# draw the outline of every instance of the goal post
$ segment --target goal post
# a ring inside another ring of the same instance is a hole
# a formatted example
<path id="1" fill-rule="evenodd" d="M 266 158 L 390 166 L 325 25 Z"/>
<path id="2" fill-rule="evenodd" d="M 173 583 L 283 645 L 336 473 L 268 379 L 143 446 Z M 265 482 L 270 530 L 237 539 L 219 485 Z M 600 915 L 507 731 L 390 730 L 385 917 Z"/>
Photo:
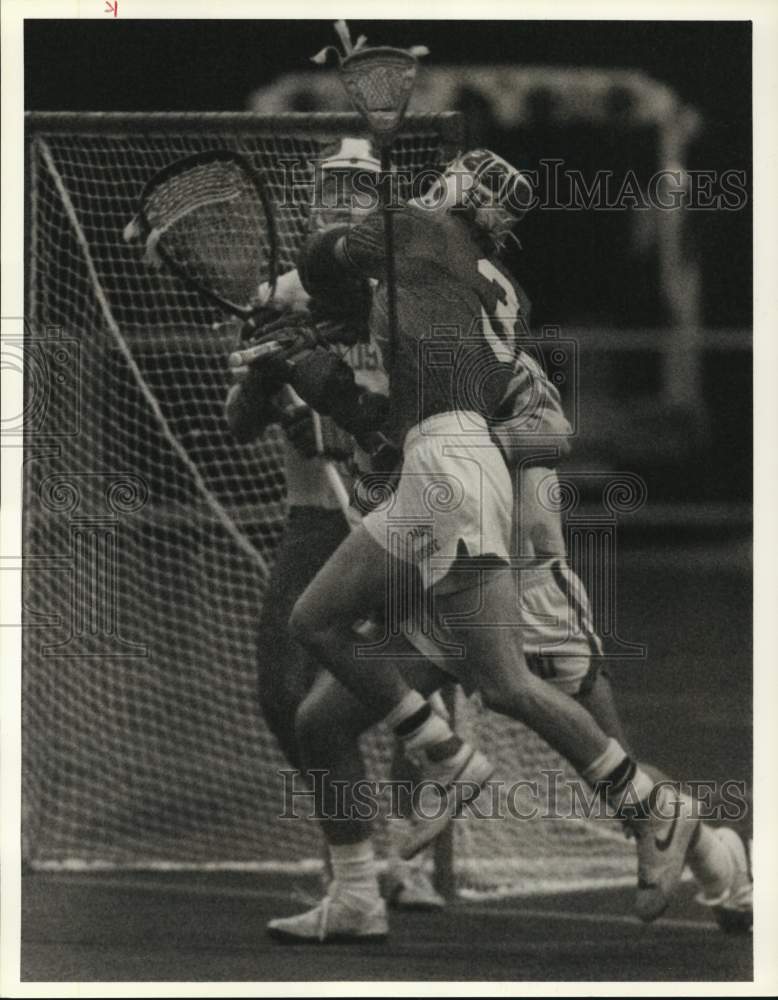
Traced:
<path id="1" fill-rule="evenodd" d="M 171 277 L 149 269 L 122 236 L 146 179 L 176 158 L 214 148 L 237 149 L 265 176 L 276 205 L 282 268 L 291 266 L 307 226 L 315 162 L 321 150 L 341 135 L 365 133 L 355 114 L 66 114 L 27 115 L 27 287 L 25 349 L 23 732 L 23 834 L 25 858 L 34 867 L 223 867 L 302 870 L 317 865 L 322 850 L 315 822 L 284 819 L 283 760 L 259 713 L 256 690 L 256 656 L 272 655 L 255 631 L 285 516 L 285 487 L 281 439 L 272 431 L 256 444 L 238 445 L 231 439 L 222 410 L 229 380 L 223 315 Z M 525 821 L 509 818 L 456 823 L 452 850 L 438 852 L 464 885 L 479 891 L 516 891 L 625 875 L 632 862 L 612 828 L 581 821 Z M 496 758 L 502 779 L 530 778 L 562 764 L 537 737 L 468 703 L 458 695 L 457 717 Z M 447 160 L 461 141 L 462 119 L 451 114 L 408 115 L 392 149 L 400 177 Z M 364 740 L 370 777 L 387 777 L 392 745 L 380 730 Z"/>

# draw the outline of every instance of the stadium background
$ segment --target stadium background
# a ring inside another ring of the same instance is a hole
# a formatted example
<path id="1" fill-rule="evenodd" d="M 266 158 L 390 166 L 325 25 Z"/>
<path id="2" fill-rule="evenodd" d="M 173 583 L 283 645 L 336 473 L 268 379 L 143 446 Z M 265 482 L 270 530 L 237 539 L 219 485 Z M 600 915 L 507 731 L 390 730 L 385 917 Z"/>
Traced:
<path id="1" fill-rule="evenodd" d="M 611 670 L 639 751 L 673 772 L 704 769 L 706 779 L 750 779 L 751 201 L 741 211 L 687 213 L 684 258 L 696 267 L 700 282 L 699 321 L 688 393 L 667 395 L 664 366 L 670 335 L 652 247 L 633 212 L 604 213 L 594 240 L 588 213 L 537 212 L 522 232 L 521 274 L 535 303 L 537 322 L 557 324 L 579 342 L 581 431 L 573 469 L 636 472 L 647 482 L 648 504 L 619 525 L 619 634 L 648 646 L 649 660 Z M 646 175 L 656 167 L 656 137 L 632 120 L 628 94 L 616 95 L 606 128 L 549 129 L 550 97 L 538 74 L 537 122 L 507 127 L 476 87 L 479 65 L 626 68 L 670 87 L 700 123 L 687 150 L 686 167 L 719 171 L 751 167 L 750 30 L 746 23 L 533 23 L 353 22 L 372 41 L 403 45 L 425 42 L 432 50 L 430 65 L 455 67 L 462 86 L 451 107 L 464 111 L 470 143 L 486 143 L 530 167 L 538 157 L 558 157 L 587 172 L 609 154 L 607 168 Z M 329 22 L 62 22 L 27 22 L 25 100 L 27 110 L 235 110 L 260 106 L 285 74 L 307 72 L 306 57 L 329 41 Z M 392 977 L 392 961 L 379 966 L 358 958 L 294 969 L 263 952 L 274 974 L 264 974 L 245 953 L 273 900 L 264 900 L 239 932 L 234 931 L 235 903 L 246 890 L 228 882 L 202 884 L 203 913 L 211 912 L 212 934 L 200 923 L 166 936 L 150 916 L 178 908 L 180 882 L 142 892 L 124 884 L 65 886 L 53 876 L 38 876 L 27 895 L 30 919 L 26 953 L 30 978 L 136 978 L 185 978 L 182 954 L 212 943 L 224 961 L 198 959 L 192 978 L 235 979 L 236 959 L 246 978 Z M 599 896 L 586 902 L 554 902 L 554 916 L 528 930 L 519 910 L 476 915 L 402 932 L 400 945 L 413 959 L 402 976 L 497 978 L 650 978 L 628 926 L 607 927 L 612 902 Z M 652 931 L 665 963 L 659 978 L 738 978 L 748 975 L 742 955 L 690 924 L 671 941 Z M 516 941 L 500 941 L 476 974 L 444 960 L 467 932 L 467 920 L 516 921 Z M 101 924 L 100 914 L 127 899 L 138 931 L 129 935 L 136 953 L 116 957 L 115 946 L 127 940 L 118 924 Z M 541 941 L 561 932 L 570 962 L 552 972 L 543 958 Z M 285 91 L 289 110 L 324 111 L 301 75 L 299 88 Z M 599 936 L 587 945 L 574 940 L 596 913 L 603 913 Z M 68 948 L 77 940 L 63 927 L 75 917 L 85 957 L 79 965 Z M 625 959 L 602 967 L 603 955 L 612 952 L 615 934 Z M 429 952 L 436 941 L 444 953 L 429 972 Z M 413 936 L 425 935 L 430 948 L 413 953 Z M 695 938 L 687 953 L 683 935 Z"/>
<path id="2" fill-rule="evenodd" d="M 746 22 L 467 22 L 353 22 L 353 31 L 388 44 L 409 45 L 420 39 L 431 47 L 430 67 L 462 67 L 449 109 L 466 113 L 468 143 L 489 143 L 524 166 L 537 167 L 539 159 L 563 158 L 565 167 L 581 169 L 588 180 L 602 166 L 620 177 L 631 168 L 642 182 L 659 166 L 656 129 L 633 120 L 628 92 L 614 92 L 607 125 L 580 124 L 563 130 L 547 127 L 554 99 L 540 77 L 531 99 L 537 104 L 536 119 L 514 127 L 503 126 L 478 86 L 478 66 L 632 69 L 674 89 L 681 108 L 689 109 L 699 121 L 687 149 L 686 167 L 692 170 L 745 172 L 747 201 L 739 211 L 704 210 L 685 213 L 684 253 L 698 269 L 701 290 L 698 323 L 712 335 L 700 338 L 691 410 L 675 399 L 673 414 L 641 405 L 659 389 L 661 363 L 656 349 L 618 354 L 618 393 L 629 400 L 632 417 L 615 423 L 595 408 L 603 367 L 614 364 L 612 352 L 593 375 L 585 371 L 580 383 L 591 391 L 587 435 L 606 434 L 607 443 L 594 441 L 598 461 L 638 463 L 650 483 L 652 500 L 748 501 L 750 494 L 750 336 L 752 299 L 751 200 L 750 25 Z M 329 22 L 169 22 L 27 21 L 24 102 L 27 110 L 206 111 L 282 108 L 268 103 L 268 91 L 281 76 L 311 71 L 308 59 L 332 34 Z M 593 238 L 591 212 L 540 211 L 524 225 L 520 273 L 534 303 L 534 324 L 642 330 L 661 329 L 668 323 L 667 306 L 659 292 L 651 225 L 643 211 L 602 212 Z M 329 110 L 302 81 L 284 92 L 286 111 Z M 120 31 L 121 56 L 115 53 Z"/>

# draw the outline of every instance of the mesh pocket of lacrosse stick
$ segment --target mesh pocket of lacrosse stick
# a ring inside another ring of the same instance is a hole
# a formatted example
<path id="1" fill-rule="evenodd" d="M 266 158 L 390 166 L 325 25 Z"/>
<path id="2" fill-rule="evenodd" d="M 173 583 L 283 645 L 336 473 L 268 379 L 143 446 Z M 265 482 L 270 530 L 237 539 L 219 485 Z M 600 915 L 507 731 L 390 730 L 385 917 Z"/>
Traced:
<path id="1" fill-rule="evenodd" d="M 125 232 L 125 239 L 138 234 L 144 241 L 147 261 L 158 266 L 164 265 L 182 281 L 228 311 L 247 319 L 257 309 L 259 284 L 267 282 L 272 297 L 277 276 L 277 238 L 271 200 L 260 178 L 240 154 L 224 150 L 199 153 L 171 163 L 149 180 L 141 193 L 138 214 Z"/>
<path id="2" fill-rule="evenodd" d="M 412 91 L 418 65 L 415 57 L 410 51 L 388 47 L 375 47 L 356 50 L 341 62 L 339 70 L 343 84 L 356 107 L 367 120 L 371 129 L 378 133 L 391 132 L 399 126 Z"/>

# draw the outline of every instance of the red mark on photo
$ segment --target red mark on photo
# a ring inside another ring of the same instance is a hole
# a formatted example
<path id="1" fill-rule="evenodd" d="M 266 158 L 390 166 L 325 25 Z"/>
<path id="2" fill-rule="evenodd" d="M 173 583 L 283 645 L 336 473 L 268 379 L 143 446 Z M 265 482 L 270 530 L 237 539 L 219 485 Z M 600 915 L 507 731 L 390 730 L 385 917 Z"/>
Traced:
<path id="1" fill-rule="evenodd" d="M 118 15 L 118 0 L 113 0 L 113 2 L 110 0 L 105 0 L 104 13 L 112 14 L 116 18 Z"/>

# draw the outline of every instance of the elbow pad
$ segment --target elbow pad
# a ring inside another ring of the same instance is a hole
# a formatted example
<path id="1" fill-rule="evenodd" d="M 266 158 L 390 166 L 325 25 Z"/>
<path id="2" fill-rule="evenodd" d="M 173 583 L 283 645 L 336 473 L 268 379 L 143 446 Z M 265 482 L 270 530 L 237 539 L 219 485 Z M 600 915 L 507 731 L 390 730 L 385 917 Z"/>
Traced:
<path id="1" fill-rule="evenodd" d="M 303 288 L 312 297 L 328 304 L 336 303 L 345 290 L 352 289 L 360 284 L 359 278 L 353 274 L 346 263 L 336 256 L 335 246 L 339 239 L 348 233 L 349 226 L 335 226 L 311 237 L 305 242 L 298 261 L 298 272 Z"/>
<path id="2" fill-rule="evenodd" d="M 311 237 L 305 244 L 298 263 L 298 273 L 304 289 L 311 297 L 311 311 L 315 318 L 325 321 L 346 322 L 360 332 L 351 341 L 367 340 L 367 326 L 371 300 L 371 291 L 368 281 L 340 259 L 336 252 L 335 247 L 339 239 L 350 231 L 348 226 L 337 226 Z"/>

